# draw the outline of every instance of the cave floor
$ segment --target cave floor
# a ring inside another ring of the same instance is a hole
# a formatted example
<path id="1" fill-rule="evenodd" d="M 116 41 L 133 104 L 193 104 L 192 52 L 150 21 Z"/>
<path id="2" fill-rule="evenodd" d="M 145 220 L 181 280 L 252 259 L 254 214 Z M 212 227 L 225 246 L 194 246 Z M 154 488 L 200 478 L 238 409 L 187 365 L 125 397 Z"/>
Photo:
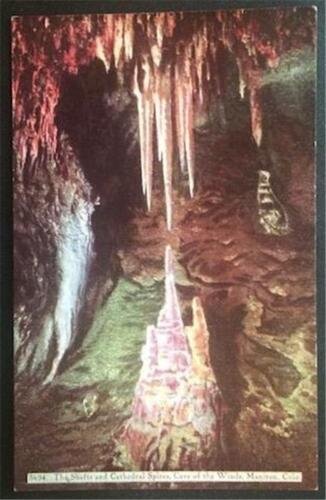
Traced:
<path id="1" fill-rule="evenodd" d="M 122 422 L 128 417 L 134 389 L 140 369 L 140 351 L 145 338 L 146 326 L 155 322 L 163 299 L 163 262 L 164 246 L 168 240 L 174 245 L 177 261 L 176 278 L 186 324 L 191 321 L 190 300 L 195 295 L 201 295 L 211 336 L 211 358 L 217 379 L 229 408 L 229 417 L 226 423 L 230 456 L 224 470 L 306 470 L 305 483 L 297 487 L 311 487 L 315 480 L 314 456 L 316 443 L 305 432 L 305 425 L 315 426 L 316 410 L 314 311 L 314 237 L 311 224 L 303 223 L 305 211 L 311 213 L 313 173 L 311 151 L 294 149 L 291 135 L 285 136 L 281 126 L 277 142 L 287 153 L 293 166 L 291 175 L 295 177 L 297 170 L 304 170 L 306 178 L 304 186 L 288 187 L 287 197 L 292 229 L 291 234 L 281 237 L 272 237 L 259 233 L 256 222 L 257 216 L 256 197 L 257 175 L 252 165 L 256 158 L 239 134 L 213 137 L 203 134 L 197 137 L 197 164 L 201 165 L 196 196 L 192 201 L 181 195 L 175 203 L 175 230 L 171 239 L 164 230 L 164 215 L 161 202 L 156 201 L 149 216 L 138 210 L 132 222 L 132 235 L 120 254 L 123 274 L 112 293 L 95 315 L 94 321 L 82 344 L 53 384 L 36 395 L 25 399 L 21 390 L 16 400 L 16 485 L 23 488 L 26 472 L 81 471 L 111 470 L 117 467 L 114 458 L 115 444 Z"/>
<path id="2" fill-rule="evenodd" d="M 58 376 L 50 392 L 44 391 L 40 398 L 33 399 L 33 408 L 29 402 L 27 410 L 32 418 L 28 421 L 18 418 L 17 430 L 23 431 L 24 447 L 20 448 L 20 457 L 25 456 L 29 471 L 45 470 L 50 472 L 56 470 L 74 471 L 85 470 L 108 470 L 112 468 L 112 438 L 123 420 L 128 414 L 140 368 L 140 351 L 144 341 L 147 322 L 149 318 L 154 322 L 162 299 L 162 283 L 153 284 L 143 287 L 121 278 L 112 294 L 98 314 L 82 346 L 74 356 L 75 360 L 72 366 Z M 80 463 L 81 452 L 87 459 Z"/>

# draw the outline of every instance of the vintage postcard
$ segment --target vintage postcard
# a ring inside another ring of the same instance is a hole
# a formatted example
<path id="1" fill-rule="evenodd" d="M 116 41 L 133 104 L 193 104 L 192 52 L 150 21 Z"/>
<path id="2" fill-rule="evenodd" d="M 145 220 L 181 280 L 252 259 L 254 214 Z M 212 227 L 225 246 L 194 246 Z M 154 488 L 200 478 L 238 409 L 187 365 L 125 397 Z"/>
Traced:
<path id="1" fill-rule="evenodd" d="M 316 58 L 318 9 L 313 5 L 265 7 L 219 7 L 207 11 L 167 10 L 102 11 L 64 14 L 19 14 L 11 16 L 11 58 L 14 248 L 15 485 L 16 491 L 90 489 L 181 489 L 317 491 L 318 487 L 316 267 Z"/>

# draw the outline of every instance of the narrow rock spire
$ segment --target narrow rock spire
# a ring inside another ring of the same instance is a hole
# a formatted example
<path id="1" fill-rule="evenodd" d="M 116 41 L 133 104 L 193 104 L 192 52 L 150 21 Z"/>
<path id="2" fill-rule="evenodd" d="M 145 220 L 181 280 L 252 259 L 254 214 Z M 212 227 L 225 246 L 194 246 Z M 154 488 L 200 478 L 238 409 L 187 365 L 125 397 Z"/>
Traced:
<path id="1" fill-rule="evenodd" d="M 173 255 L 171 246 L 167 244 L 165 251 L 165 302 L 163 307 L 160 312 L 158 322 L 158 327 L 162 326 L 162 324 L 170 324 L 178 326 L 183 326 L 182 318 L 175 284 L 174 272 L 173 267 Z"/>
<path id="2" fill-rule="evenodd" d="M 133 400 L 130 419 L 126 422 L 119 447 L 121 465 L 125 468 L 151 470 L 178 470 L 189 467 L 198 468 L 211 467 L 219 453 L 219 441 L 222 433 L 224 406 L 222 395 L 217 385 L 209 357 L 209 336 L 204 311 L 199 298 L 195 297 L 192 302 L 193 316 L 193 325 L 184 327 L 175 284 L 172 248 L 168 245 L 165 250 L 165 293 L 164 304 L 159 314 L 157 326 L 148 326 L 146 340 L 141 353 L 142 367 Z"/>

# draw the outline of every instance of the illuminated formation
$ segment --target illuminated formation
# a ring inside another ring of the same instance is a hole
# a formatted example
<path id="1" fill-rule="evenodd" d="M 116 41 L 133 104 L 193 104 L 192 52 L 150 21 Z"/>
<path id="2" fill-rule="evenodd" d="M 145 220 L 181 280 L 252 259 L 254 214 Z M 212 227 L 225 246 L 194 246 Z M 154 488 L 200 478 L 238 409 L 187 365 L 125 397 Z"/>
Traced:
<path id="1" fill-rule="evenodd" d="M 217 89 L 217 94 L 221 94 L 220 75 L 215 73 L 218 62 L 218 42 L 220 41 L 231 50 L 237 51 L 233 33 L 235 26 L 239 24 L 238 38 L 244 40 L 243 51 L 239 53 L 237 59 L 239 74 L 239 89 L 242 99 L 248 86 L 252 133 L 258 147 L 262 139 L 262 116 L 259 89 L 261 85 L 261 72 L 257 66 L 257 52 L 263 52 L 269 66 L 275 68 L 278 63 L 278 57 L 274 47 L 267 48 L 254 41 L 250 35 L 250 26 L 246 29 L 244 24 L 240 30 L 243 12 L 239 10 L 235 22 L 229 14 L 220 12 L 215 16 L 216 25 L 209 23 L 205 17 L 199 23 L 191 38 L 176 41 L 174 63 L 172 68 L 170 61 L 163 61 L 163 48 L 164 38 L 173 40 L 179 17 L 176 13 L 166 13 L 144 16 L 137 16 L 137 22 L 142 28 L 150 40 L 150 49 L 146 52 L 143 47 L 140 60 L 136 61 L 134 72 L 134 93 L 137 99 L 141 164 L 142 186 L 143 193 L 146 197 L 148 211 L 151 206 L 154 154 L 154 128 L 156 128 L 156 143 L 157 159 L 162 163 L 165 197 L 167 229 L 172 230 L 172 208 L 173 204 L 172 189 L 172 177 L 175 148 L 182 173 L 188 176 L 189 192 L 193 198 L 195 187 L 195 157 L 194 128 L 196 111 L 201 111 L 204 103 L 208 98 L 207 88 L 214 78 Z M 176 138 L 172 139 L 174 129 Z"/>
<path id="2" fill-rule="evenodd" d="M 194 298 L 192 303 L 193 313 L 193 326 L 185 327 L 182 320 L 174 279 L 171 247 L 167 246 L 165 258 L 165 303 L 159 314 L 157 326 L 148 326 L 146 342 L 141 355 L 143 363 L 132 406 L 132 414 L 125 427 L 122 439 L 122 454 L 123 465 L 135 469 L 150 470 L 173 469 L 195 469 L 199 467 L 207 467 L 217 452 L 222 430 L 224 406 L 210 363 L 208 343 L 209 335 L 203 310 L 199 298 Z"/>
<path id="3" fill-rule="evenodd" d="M 288 234 L 291 230 L 289 222 L 289 218 L 285 209 L 274 193 L 270 183 L 270 172 L 263 170 L 259 170 L 257 195 L 258 217 L 260 228 L 260 230 L 266 234 L 271 234 L 277 236 Z"/>
<path id="4" fill-rule="evenodd" d="M 261 94 L 262 77 L 265 67 L 272 70 L 278 66 L 280 54 L 290 48 L 292 43 L 291 19 L 296 18 L 299 24 L 303 20 L 307 24 L 306 14 L 291 8 L 279 10 L 275 8 L 268 11 L 234 10 L 221 10 L 209 13 L 177 13 L 173 12 L 132 14 L 108 14 L 77 16 L 65 16 L 12 18 L 12 85 L 14 137 L 14 147 L 17 159 L 17 176 L 22 175 L 23 168 L 28 167 L 32 175 L 45 163 L 54 159 L 60 172 L 66 176 L 66 167 L 62 161 L 54 112 L 59 99 L 60 80 L 63 72 L 78 74 L 80 67 L 89 64 L 96 58 L 102 61 L 106 71 L 117 71 L 120 81 L 127 85 L 137 100 L 142 188 L 149 209 L 151 208 L 152 186 L 155 163 L 161 162 L 164 182 L 167 228 L 172 229 L 173 188 L 172 183 L 174 166 L 179 163 L 181 171 L 188 177 L 190 197 L 195 193 L 195 159 L 194 126 L 196 115 L 210 104 L 210 96 L 223 98 L 226 86 L 225 68 L 228 63 L 224 53 L 231 52 L 237 64 L 240 96 L 247 99 L 251 112 L 251 127 L 254 140 L 259 147 L 263 138 Z M 314 43 L 312 29 L 310 35 L 310 42 Z"/>

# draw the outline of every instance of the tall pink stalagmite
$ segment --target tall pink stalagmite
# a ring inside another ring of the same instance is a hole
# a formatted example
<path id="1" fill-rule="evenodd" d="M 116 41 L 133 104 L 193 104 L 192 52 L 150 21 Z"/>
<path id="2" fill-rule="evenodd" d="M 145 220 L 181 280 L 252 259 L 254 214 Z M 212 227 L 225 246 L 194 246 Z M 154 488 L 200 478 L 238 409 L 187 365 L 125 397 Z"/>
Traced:
<path id="1" fill-rule="evenodd" d="M 152 470 L 171 469 L 198 469 L 215 465 L 220 451 L 219 445 L 223 423 L 224 404 L 210 363 L 208 343 L 209 335 L 207 328 L 204 311 L 199 298 L 195 297 L 192 302 L 193 314 L 193 325 L 185 327 L 183 321 L 174 278 L 172 249 L 167 245 L 165 253 L 165 291 L 164 304 L 159 313 L 157 325 L 147 327 L 146 342 L 141 352 L 142 366 L 131 409 L 131 416 L 125 426 L 120 445 L 120 465 L 130 469 Z"/>

